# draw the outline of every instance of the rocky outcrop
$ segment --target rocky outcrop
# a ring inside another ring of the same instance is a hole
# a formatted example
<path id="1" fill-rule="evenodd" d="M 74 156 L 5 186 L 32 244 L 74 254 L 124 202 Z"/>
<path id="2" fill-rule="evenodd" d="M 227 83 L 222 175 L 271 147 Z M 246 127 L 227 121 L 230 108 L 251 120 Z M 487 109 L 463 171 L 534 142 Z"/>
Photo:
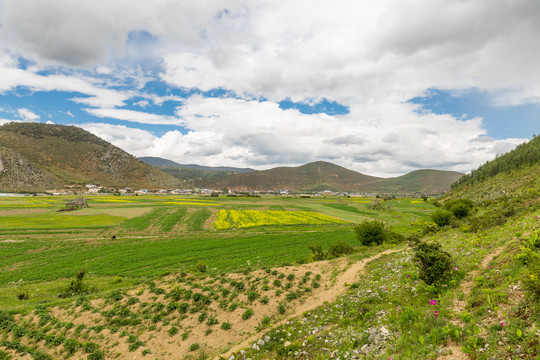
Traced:
<path id="1" fill-rule="evenodd" d="M 0 189 L 3 191 L 33 191 L 49 187 L 50 188 L 57 184 L 57 179 L 49 173 L 42 170 L 27 160 L 21 155 L 13 150 L 5 147 L 0 147 Z"/>

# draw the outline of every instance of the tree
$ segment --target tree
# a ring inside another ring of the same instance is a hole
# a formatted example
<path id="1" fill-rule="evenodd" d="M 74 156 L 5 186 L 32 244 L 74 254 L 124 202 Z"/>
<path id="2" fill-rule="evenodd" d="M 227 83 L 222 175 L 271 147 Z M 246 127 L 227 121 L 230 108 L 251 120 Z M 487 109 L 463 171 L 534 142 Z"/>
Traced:
<path id="1" fill-rule="evenodd" d="M 371 221 L 366 220 L 355 226 L 355 232 L 362 245 L 369 246 L 373 244 L 378 245 L 382 244 L 386 238 L 387 230 L 385 226 L 384 222 L 379 220 Z"/>

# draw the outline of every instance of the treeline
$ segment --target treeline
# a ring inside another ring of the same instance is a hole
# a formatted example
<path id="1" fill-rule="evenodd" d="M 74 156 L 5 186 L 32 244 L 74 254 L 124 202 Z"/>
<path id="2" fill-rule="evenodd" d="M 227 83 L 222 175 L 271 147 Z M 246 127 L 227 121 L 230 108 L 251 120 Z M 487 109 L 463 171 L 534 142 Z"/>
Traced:
<path id="1" fill-rule="evenodd" d="M 7 131 L 38 139 L 42 139 L 46 136 L 58 137 L 64 139 L 75 142 L 86 142 L 108 147 L 109 144 L 100 138 L 82 129 L 75 126 L 68 126 L 51 124 L 35 123 L 9 123 L 0 127 L 0 131 Z"/>
<path id="2" fill-rule="evenodd" d="M 510 152 L 500 156 L 498 156 L 493 160 L 487 162 L 469 174 L 463 176 L 451 185 L 452 190 L 453 189 L 466 184 L 470 184 L 483 181 L 500 173 L 508 172 L 525 167 L 534 165 L 540 163 L 540 136 L 534 135 L 532 141 L 518 145 L 515 149 Z"/>

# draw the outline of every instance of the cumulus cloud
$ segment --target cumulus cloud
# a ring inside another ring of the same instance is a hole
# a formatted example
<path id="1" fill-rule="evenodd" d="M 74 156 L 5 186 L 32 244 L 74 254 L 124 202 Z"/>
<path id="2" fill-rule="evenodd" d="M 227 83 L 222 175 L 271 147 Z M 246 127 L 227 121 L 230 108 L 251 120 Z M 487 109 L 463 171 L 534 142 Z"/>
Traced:
<path id="1" fill-rule="evenodd" d="M 330 116 L 323 114 L 306 115 L 294 110 L 283 110 L 274 102 L 226 98 L 207 98 L 192 95 L 177 111 L 177 115 L 183 118 L 187 132 L 171 131 L 159 137 L 145 131 L 110 125 L 90 124 L 83 127 L 137 156 L 158 156 L 184 163 L 203 163 L 207 165 L 249 166 L 261 169 L 285 165 L 300 165 L 313 160 L 327 160 L 370 175 L 395 176 L 421 168 L 435 168 L 465 172 L 492 158 L 498 153 L 509 150 L 521 143 L 522 139 L 495 140 L 485 136 L 485 131 L 482 127 L 482 119 L 460 120 L 447 115 L 424 114 L 420 116 L 415 112 L 417 106 L 410 104 L 405 108 L 400 104 L 384 103 L 351 108 L 351 113 L 346 116 Z M 382 115 L 392 112 L 391 119 Z"/>
<path id="2" fill-rule="evenodd" d="M 267 0 L 210 0 L 203 3 L 188 1 L 99 0 L 82 2 L 17 0 L 4 0 L 0 14 L 0 42 L 5 50 L 0 58 L 0 93 L 23 87 L 36 91 L 62 91 L 74 93 L 72 100 L 92 116 L 138 123 L 176 125 L 182 131 L 171 131 L 159 137 L 139 129 L 95 123 L 84 127 L 134 154 L 161 156 L 184 162 L 266 168 L 285 164 L 296 165 L 319 159 L 332 161 L 344 166 L 373 175 L 396 175 L 423 167 L 468 171 L 525 140 L 521 139 L 496 140 L 488 137 L 482 118 L 469 119 L 429 113 L 408 102 L 411 98 L 426 95 L 431 88 L 458 92 L 473 88 L 486 92 L 497 106 L 511 106 L 528 103 L 540 103 L 540 29 L 540 3 L 533 0 L 509 1 L 384 0 L 378 1 L 337 0 L 333 1 L 295 0 L 278 2 Z M 283 99 L 314 104 L 323 98 L 347 106 L 351 112 L 338 116 L 319 114 L 307 115 L 293 109 L 283 110 L 277 104 Z M 171 100 L 177 103 L 176 117 L 125 108 L 129 100 L 135 100 L 134 106 L 149 108 Z M 211 98 L 192 96 L 185 99 L 170 89 L 192 89 L 196 92 L 220 89 L 236 97 Z M 53 65 L 90 69 L 88 73 L 44 74 Z M 158 78 L 169 87 L 168 91 L 154 93 L 145 86 Z M 139 65 L 150 59 L 159 70 L 151 75 Z M 19 56 L 33 60 L 37 65 L 24 68 L 15 59 Z"/>
<path id="3" fill-rule="evenodd" d="M 30 122 L 35 122 L 40 119 L 40 116 L 32 111 L 28 109 L 24 108 L 21 108 L 17 110 L 18 115 L 23 121 Z"/>

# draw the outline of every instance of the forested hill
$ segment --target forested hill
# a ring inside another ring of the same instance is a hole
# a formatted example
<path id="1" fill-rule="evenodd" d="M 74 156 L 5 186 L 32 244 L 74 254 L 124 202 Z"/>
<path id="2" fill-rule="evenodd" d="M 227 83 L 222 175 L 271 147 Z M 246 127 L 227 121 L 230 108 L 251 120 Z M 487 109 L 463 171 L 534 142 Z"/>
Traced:
<path id="1" fill-rule="evenodd" d="M 531 141 L 521 144 L 515 149 L 501 156 L 496 157 L 494 160 L 487 162 L 469 174 L 465 175 L 456 181 L 452 186 L 453 188 L 476 182 L 481 182 L 500 173 L 509 172 L 526 167 L 532 166 L 540 163 L 540 136 L 535 136 Z"/>
<path id="2" fill-rule="evenodd" d="M 515 149 L 484 164 L 469 174 L 465 175 L 452 184 L 452 189 L 448 196 L 454 196 L 465 197 L 475 200 L 495 199 L 502 197 L 509 197 L 536 198 L 540 192 L 540 136 L 535 136 L 531 141 L 521 144 Z"/>

